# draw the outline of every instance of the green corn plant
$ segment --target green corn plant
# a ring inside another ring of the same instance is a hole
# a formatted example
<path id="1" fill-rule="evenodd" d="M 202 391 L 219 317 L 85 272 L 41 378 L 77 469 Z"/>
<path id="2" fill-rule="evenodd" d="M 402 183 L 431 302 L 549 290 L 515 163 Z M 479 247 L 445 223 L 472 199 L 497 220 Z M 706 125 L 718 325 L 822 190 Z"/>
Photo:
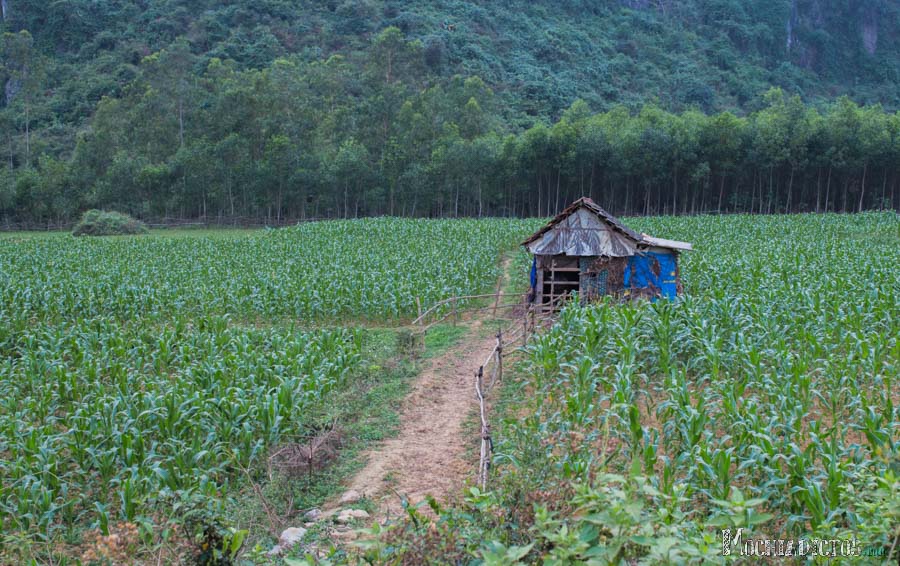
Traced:
<path id="1" fill-rule="evenodd" d="M 719 527 L 746 527 L 750 528 L 764 524 L 773 519 L 773 514 L 755 510 L 765 503 L 765 499 L 757 498 L 745 499 L 741 491 L 733 487 L 729 499 L 717 500 L 712 501 L 719 509 L 719 513 L 707 522 L 708 525 Z"/>
<path id="2" fill-rule="evenodd" d="M 0 520 L 3 530 L 43 538 L 63 523 L 114 522 L 120 517 L 152 517 L 160 493 L 195 493 L 220 506 L 239 468 L 260 464 L 271 444 L 303 432 L 308 418 L 353 382 L 366 351 L 366 332 L 340 328 L 361 322 L 390 325 L 413 319 L 420 304 L 494 288 L 499 272 L 496 257 L 534 229 L 538 221 L 497 220 L 461 221 L 379 219 L 314 223 L 278 231 L 86 242 L 53 236 L 16 242 L 0 238 L 0 446 Z M 528 390 L 527 415 L 495 433 L 504 442 L 497 473 L 507 465 L 537 483 L 522 489 L 532 493 L 567 493 L 549 474 L 528 474 L 528 463 L 544 459 L 567 480 L 587 481 L 609 471 L 629 474 L 636 463 L 660 492 L 646 508 L 665 510 L 671 525 L 735 513 L 735 487 L 765 499 L 765 511 L 783 520 L 766 522 L 797 533 L 856 520 L 844 492 L 868 474 L 886 475 L 898 451 L 896 375 L 900 362 L 900 311 L 894 290 L 900 287 L 900 246 L 880 246 L 877 255 L 847 241 L 897 231 L 894 214 L 686 217 L 628 219 L 635 228 L 695 242 L 698 249 L 679 258 L 684 296 L 668 301 L 566 306 L 554 327 L 535 337 L 523 351 L 522 369 Z M 514 264 L 524 283 L 531 259 L 523 252 Z M 572 533 L 594 537 L 573 527 L 558 542 L 569 546 Z M 558 442 L 566 434 L 583 442 Z"/>

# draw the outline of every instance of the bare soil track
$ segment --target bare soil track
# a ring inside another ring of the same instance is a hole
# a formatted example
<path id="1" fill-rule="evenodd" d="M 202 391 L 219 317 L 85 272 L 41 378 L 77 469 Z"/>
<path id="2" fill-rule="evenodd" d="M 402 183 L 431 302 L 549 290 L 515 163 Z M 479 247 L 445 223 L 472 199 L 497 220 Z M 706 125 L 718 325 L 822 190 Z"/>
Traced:
<path id="1" fill-rule="evenodd" d="M 464 437 L 462 427 L 477 406 L 474 394 L 474 373 L 494 347 L 495 338 L 478 336 L 479 320 L 469 324 L 469 331 L 448 351 L 426 362 L 426 366 L 413 383 L 412 390 L 403 403 L 399 434 L 368 453 L 366 466 L 349 481 L 346 489 L 355 491 L 374 502 L 377 508 L 374 518 L 380 521 L 396 517 L 402 513 L 402 497 L 414 506 L 430 494 L 440 501 L 463 485 L 467 478 L 474 478 L 478 457 L 465 458 L 468 446 L 477 446 L 478 440 L 475 436 Z"/>

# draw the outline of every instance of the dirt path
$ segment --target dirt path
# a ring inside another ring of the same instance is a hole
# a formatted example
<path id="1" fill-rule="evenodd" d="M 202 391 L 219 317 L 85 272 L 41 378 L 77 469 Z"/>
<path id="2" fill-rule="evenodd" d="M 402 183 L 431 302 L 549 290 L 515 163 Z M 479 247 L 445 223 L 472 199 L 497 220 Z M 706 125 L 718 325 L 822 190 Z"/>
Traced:
<path id="1" fill-rule="evenodd" d="M 439 356 L 424 362 L 424 367 L 411 386 L 411 391 L 404 400 L 400 412 L 399 434 L 366 453 L 366 466 L 347 482 L 343 495 L 325 504 L 322 517 L 335 516 L 350 509 L 359 508 L 357 497 L 365 498 L 374 504 L 374 512 L 364 520 L 384 522 L 404 514 L 402 503 L 404 498 L 414 506 L 430 495 L 443 502 L 477 474 L 479 438 L 475 433 L 465 435 L 463 429 L 474 418 L 478 405 L 474 391 L 475 372 L 491 353 L 496 343 L 495 337 L 482 332 L 482 320 L 486 316 L 482 314 L 465 321 L 467 331 L 455 345 Z M 501 292 L 507 280 L 512 258 L 506 255 L 501 262 L 501 273 L 497 282 L 497 293 Z M 333 539 L 353 540 L 359 533 L 344 527 L 332 531 Z M 493 306 L 494 315 L 501 301 L 499 296 Z"/>
<path id="2" fill-rule="evenodd" d="M 404 400 L 399 434 L 368 453 L 366 466 L 350 480 L 346 487 L 375 502 L 377 509 L 374 518 L 380 521 L 397 516 L 402 510 L 401 495 L 415 505 L 429 494 L 442 501 L 450 493 L 462 486 L 466 479 L 473 477 L 477 468 L 477 455 L 467 459 L 465 453 L 468 445 L 477 446 L 478 438 L 463 435 L 463 425 L 477 406 L 473 391 L 474 372 L 490 353 L 495 343 L 492 337 L 481 338 L 477 333 L 481 322 L 476 320 L 469 325 L 469 331 L 448 351 L 429 361 L 412 386 L 412 391 Z M 340 503 L 333 503 L 332 508 L 340 507 Z"/>

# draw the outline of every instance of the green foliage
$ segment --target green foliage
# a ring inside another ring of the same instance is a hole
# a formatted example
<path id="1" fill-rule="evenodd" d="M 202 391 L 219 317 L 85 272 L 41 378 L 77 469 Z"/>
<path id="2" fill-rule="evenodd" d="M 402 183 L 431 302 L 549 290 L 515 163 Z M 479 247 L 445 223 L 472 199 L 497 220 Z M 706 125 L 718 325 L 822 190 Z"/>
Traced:
<path id="1" fill-rule="evenodd" d="M 73 236 L 86 236 L 131 235 L 148 233 L 146 226 L 141 222 L 125 214 L 112 211 L 88 210 L 83 215 L 72 231 Z"/>
<path id="2" fill-rule="evenodd" d="M 632 2 L 604 5 L 579 2 L 518 2 L 496 11 L 468 1 L 403 3 L 375 1 L 362 4 L 239 0 L 228 4 L 156 0 L 140 5 L 119 0 L 101 3 L 15 1 L 4 24 L 1 77 L 8 100 L 0 101 L 0 129 L 6 184 L 0 191 L 0 217 L 37 226 L 65 223 L 87 208 L 115 208 L 140 218 L 251 217 L 280 222 L 286 217 L 546 215 L 578 196 L 590 194 L 614 212 L 648 214 L 677 212 L 855 210 L 898 206 L 898 100 L 898 8 L 885 0 L 861 4 L 822 0 L 803 2 Z"/>
<path id="3" fill-rule="evenodd" d="M 598 563 L 721 563 L 721 528 L 736 527 L 771 538 L 858 538 L 862 547 L 897 549 L 897 470 L 900 465 L 900 407 L 897 403 L 897 369 L 900 358 L 900 309 L 893 290 L 900 286 L 898 218 L 892 214 L 790 216 L 660 217 L 631 222 L 639 230 L 693 241 L 697 252 L 682 255 L 680 265 L 686 293 L 676 301 L 565 307 L 555 325 L 525 348 L 520 382 L 506 381 L 509 391 L 499 403 L 506 415 L 493 432 L 495 458 L 489 493 L 471 490 L 465 504 L 444 510 L 434 526 L 403 522 L 383 537 L 373 556 L 439 563 L 473 557 L 498 564 L 594 561 Z"/>
<path id="4" fill-rule="evenodd" d="M 47 3 L 30 0 L 16 0 L 4 25 L 10 31 L 30 30 L 40 50 L 51 55 L 62 92 L 52 94 L 52 103 L 66 119 L 84 118 L 101 97 L 121 94 L 142 58 L 187 38 L 200 68 L 213 59 L 233 60 L 238 67 L 258 69 L 285 55 L 298 54 L 308 60 L 338 53 L 365 61 L 373 36 L 387 46 L 391 28 L 418 42 L 428 69 L 439 76 L 479 75 L 504 95 L 514 122 L 530 116 L 555 117 L 580 96 L 599 109 L 617 103 L 633 104 L 656 98 L 672 109 L 694 105 L 706 110 L 751 106 L 759 93 L 774 85 L 811 97 L 849 94 L 859 101 L 896 105 L 898 8 L 885 0 L 860 5 L 824 0 L 797 3 L 721 0 L 714 2 L 645 3 L 514 2 L 502 10 L 489 10 L 470 0 L 410 2 L 373 1 L 362 4 L 241 0 L 224 5 L 206 1 L 154 0 L 143 5 L 117 0 L 99 5 L 86 2 Z"/>
<path id="5" fill-rule="evenodd" d="M 838 536 L 850 537 L 862 532 L 874 549 L 885 549 L 885 558 L 892 558 L 886 554 L 892 548 L 900 556 L 900 477 L 897 472 L 900 467 L 900 459 L 895 458 L 892 467 L 882 473 L 866 470 L 861 476 L 857 485 L 851 484 L 844 485 L 844 493 L 841 500 L 843 505 L 854 510 L 854 520 L 848 527 L 838 531 Z M 823 532 L 829 532 L 827 528 Z"/>
<path id="6" fill-rule="evenodd" d="M 331 403 L 382 429 L 347 429 L 367 440 L 381 439 L 396 417 L 388 407 L 403 392 L 402 371 L 384 369 L 382 357 L 408 356 L 422 348 L 410 335 L 348 329 L 297 330 L 298 322 L 335 324 L 339 320 L 407 320 L 417 313 L 416 296 L 424 306 L 451 295 L 477 293 L 497 281 L 499 249 L 509 247 L 534 223 L 511 221 L 374 219 L 309 223 L 280 230 L 152 235 L 141 238 L 72 239 L 61 235 L 0 238 L 0 380 L 7 391 L 0 405 L 0 449 L 10 457 L 0 460 L 0 523 L 11 554 L 2 558 L 16 562 L 16 547 L 29 557 L 44 543 L 72 539 L 89 527 L 108 535 L 121 523 L 137 524 L 146 544 L 166 543 L 166 532 L 181 531 L 212 561 L 234 557 L 244 534 L 227 520 L 235 512 L 246 521 L 245 506 L 234 503 L 247 471 L 257 480 L 270 448 L 319 430 L 341 414 Z M 440 330 L 429 347 L 442 347 L 453 341 L 452 333 Z M 346 395 L 356 387 L 364 393 L 356 400 Z"/>
<path id="7" fill-rule="evenodd" d="M 0 238 L 0 257 L 3 265 L 0 281 L 0 303 L 14 320 L 104 316 L 110 315 L 121 319 L 166 320 L 171 311 L 203 317 L 232 316 L 239 320 L 318 321 L 333 324 L 340 320 L 410 320 L 417 315 L 417 296 L 423 308 L 445 298 L 487 292 L 500 274 L 496 258 L 536 225 L 532 220 L 439 220 L 382 218 L 356 221 L 310 222 L 279 230 L 231 232 L 191 235 L 158 235 L 139 239 L 35 238 L 20 242 Z"/>
<path id="8" fill-rule="evenodd" d="M 3 340 L 4 360 L 0 376 L 9 389 L 0 410 L 0 439 L 13 456 L 0 464 L 6 482 L 0 492 L 0 519 L 7 530 L 49 539 L 61 528 L 72 527 L 77 517 L 106 524 L 111 520 L 150 522 L 171 512 L 170 505 L 181 493 L 198 494 L 221 503 L 220 490 L 226 489 L 238 469 L 258 463 L 269 446 L 304 432 L 315 410 L 335 389 L 346 385 L 359 360 L 363 336 L 352 331 L 292 332 L 284 329 L 251 330 L 229 327 L 227 318 L 197 319 L 193 328 L 181 317 L 162 329 L 151 324 L 123 325 L 111 320 L 98 318 L 38 325 Z"/>

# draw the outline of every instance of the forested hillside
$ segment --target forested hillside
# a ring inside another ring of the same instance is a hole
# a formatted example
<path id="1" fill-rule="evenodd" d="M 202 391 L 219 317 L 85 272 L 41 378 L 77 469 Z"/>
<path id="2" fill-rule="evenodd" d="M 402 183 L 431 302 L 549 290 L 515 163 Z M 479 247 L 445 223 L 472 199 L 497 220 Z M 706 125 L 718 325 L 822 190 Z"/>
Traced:
<path id="1" fill-rule="evenodd" d="M 4 157 L 0 172 L 0 220 L 41 223 L 66 221 L 88 207 L 115 208 L 144 217 L 264 217 L 268 219 L 385 214 L 427 215 L 548 214 L 576 195 L 588 194 L 619 213 L 846 210 L 896 205 L 900 150 L 900 7 L 886 0 L 859 3 L 819 0 L 552 2 L 398 1 L 336 2 L 146 0 L 126 2 L 3 0 L 0 130 Z"/>

